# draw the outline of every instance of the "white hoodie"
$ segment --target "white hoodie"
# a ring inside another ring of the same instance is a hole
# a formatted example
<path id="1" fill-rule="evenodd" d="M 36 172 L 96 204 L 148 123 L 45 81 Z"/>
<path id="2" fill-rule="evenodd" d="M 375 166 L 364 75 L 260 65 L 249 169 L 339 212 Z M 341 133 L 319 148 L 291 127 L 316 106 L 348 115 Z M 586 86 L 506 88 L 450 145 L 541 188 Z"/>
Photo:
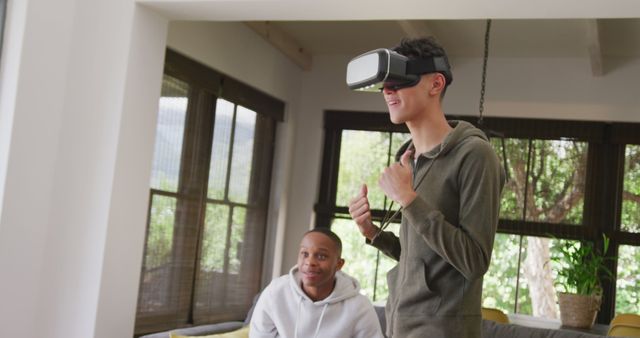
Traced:
<path id="1" fill-rule="evenodd" d="M 249 336 L 253 338 L 278 337 L 289 338 L 382 338 L 380 324 L 373 307 L 367 297 L 359 293 L 360 287 L 358 281 L 339 270 L 336 274 L 336 284 L 332 293 L 326 298 L 320 301 L 314 302 L 306 295 L 302 289 L 297 267 L 295 265 L 288 274 L 273 280 L 262 293 L 253 311 Z"/>

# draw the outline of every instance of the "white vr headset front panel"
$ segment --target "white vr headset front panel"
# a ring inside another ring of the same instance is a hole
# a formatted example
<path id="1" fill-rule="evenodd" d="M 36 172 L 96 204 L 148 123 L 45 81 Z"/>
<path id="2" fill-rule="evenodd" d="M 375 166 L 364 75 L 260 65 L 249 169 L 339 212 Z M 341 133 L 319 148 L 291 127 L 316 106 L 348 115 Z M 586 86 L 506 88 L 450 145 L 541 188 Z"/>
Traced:
<path id="1" fill-rule="evenodd" d="M 424 59 L 410 60 L 407 57 L 388 49 L 380 48 L 360 55 L 352 59 L 347 65 L 346 80 L 348 87 L 353 90 L 379 92 L 387 82 L 393 86 L 394 82 L 400 88 L 415 85 L 419 80 L 419 74 L 428 73 L 438 71 L 445 71 L 449 76 L 446 82 L 450 82 L 450 72 L 445 60 L 441 57 Z M 410 63 L 412 68 L 408 69 Z"/>

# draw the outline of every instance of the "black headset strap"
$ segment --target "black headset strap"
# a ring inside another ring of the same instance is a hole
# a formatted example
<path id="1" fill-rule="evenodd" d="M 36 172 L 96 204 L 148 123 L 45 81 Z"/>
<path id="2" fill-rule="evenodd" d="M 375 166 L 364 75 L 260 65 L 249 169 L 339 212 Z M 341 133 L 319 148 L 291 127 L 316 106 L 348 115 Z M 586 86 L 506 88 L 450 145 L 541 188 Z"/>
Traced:
<path id="1" fill-rule="evenodd" d="M 411 59 L 407 61 L 406 73 L 418 75 L 437 72 L 442 72 L 445 76 L 448 84 L 450 84 L 452 80 L 451 77 L 451 73 L 449 68 L 443 57 L 427 57 L 429 58 L 415 59 Z"/>

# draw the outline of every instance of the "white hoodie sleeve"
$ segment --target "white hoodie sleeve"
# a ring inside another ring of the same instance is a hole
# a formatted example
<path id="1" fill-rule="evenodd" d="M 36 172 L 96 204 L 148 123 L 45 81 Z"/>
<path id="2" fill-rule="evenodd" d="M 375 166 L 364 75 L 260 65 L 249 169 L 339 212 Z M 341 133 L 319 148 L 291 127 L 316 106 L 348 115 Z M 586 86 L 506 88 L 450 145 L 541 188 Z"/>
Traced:
<path id="1" fill-rule="evenodd" d="M 278 336 L 277 329 L 273 320 L 269 314 L 274 312 L 269 309 L 270 297 L 270 288 L 267 287 L 260 296 L 254 308 L 250 324 L 249 337 L 252 338 L 273 338 Z"/>

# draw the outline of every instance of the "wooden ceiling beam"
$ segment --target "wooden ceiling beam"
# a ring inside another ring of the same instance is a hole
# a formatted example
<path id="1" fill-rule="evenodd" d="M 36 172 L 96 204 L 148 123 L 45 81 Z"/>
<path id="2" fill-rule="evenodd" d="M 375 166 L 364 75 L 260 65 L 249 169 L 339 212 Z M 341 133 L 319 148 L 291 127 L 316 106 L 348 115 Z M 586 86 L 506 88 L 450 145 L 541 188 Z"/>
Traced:
<path id="1" fill-rule="evenodd" d="M 400 20 L 396 21 L 406 36 L 410 38 L 414 38 L 430 36 L 436 37 L 435 36 L 425 21 L 407 20 Z"/>
<path id="2" fill-rule="evenodd" d="M 253 21 L 244 23 L 246 25 L 286 56 L 302 69 L 306 71 L 310 70 L 312 66 L 312 55 L 292 37 L 280 28 L 268 21 L 262 21 L 258 22 Z"/>
<path id="3" fill-rule="evenodd" d="M 586 23 L 587 42 L 587 46 L 589 57 L 590 57 L 592 74 L 597 77 L 604 75 L 604 64 L 602 52 L 601 39 L 601 33 L 600 24 L 598 19 L 589 19 Z"/>

